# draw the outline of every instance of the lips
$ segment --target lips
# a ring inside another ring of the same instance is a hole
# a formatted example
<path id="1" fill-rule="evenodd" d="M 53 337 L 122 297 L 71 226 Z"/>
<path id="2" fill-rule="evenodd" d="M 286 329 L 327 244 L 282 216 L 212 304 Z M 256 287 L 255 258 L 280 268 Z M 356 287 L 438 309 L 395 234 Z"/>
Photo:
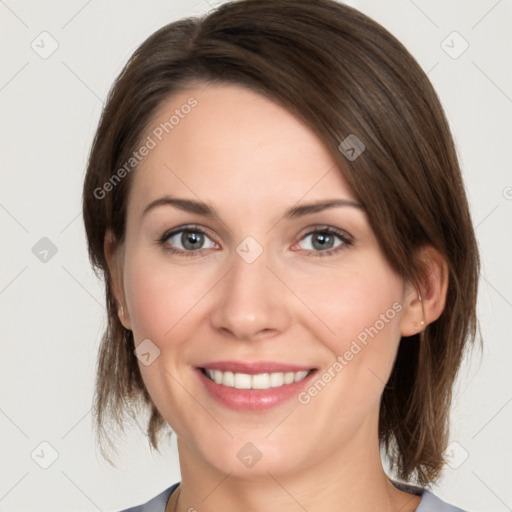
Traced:
<path id="1" fill-rule="evenodd" d="M 206 363 L 198 368 L 199 375 L 210 395 L 223 405 L 241 411 L 261 411 L 277 405 L 297 395 L 310 379 L 311 375 L 317 369 L 309 367 L 272 362 L 255 362 L 251 363 L 227 361 L 221 361 L 213 363 Z"/>

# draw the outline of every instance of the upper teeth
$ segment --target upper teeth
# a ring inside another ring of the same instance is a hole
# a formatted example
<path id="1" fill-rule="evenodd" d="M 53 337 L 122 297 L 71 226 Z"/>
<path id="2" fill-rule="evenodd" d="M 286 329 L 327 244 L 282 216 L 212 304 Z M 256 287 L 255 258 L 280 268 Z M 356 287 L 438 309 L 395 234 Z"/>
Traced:
<path id="1" fill-rule="evenodd" d="M 277 387 L 299 381 L 305 378 L 309 371 L 290 372 L 282 373 L 284 372 L 253 374 L 253 375 L 241 373 L 225 372 L 218 370 L 205 369 L 206 375 L 218 384 L 239 389 L 268 389 L 272 387 Z"/>

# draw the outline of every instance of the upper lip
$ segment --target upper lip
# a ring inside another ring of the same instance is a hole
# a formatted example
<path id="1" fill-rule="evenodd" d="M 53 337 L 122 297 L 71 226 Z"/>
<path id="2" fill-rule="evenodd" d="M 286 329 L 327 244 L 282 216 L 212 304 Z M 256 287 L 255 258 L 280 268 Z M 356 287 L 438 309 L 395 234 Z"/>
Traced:
<path id="1" fill-rule="evenodd" d="M 217 361 L 198 365 L 198 367 L 203 369 L 218 370 L 225 372 L 229 371 L 234 373 L 255 374 L 267 373 L 308 371 L 314 369 L 310 366 L 292 364 L 269 361 L 246 362 L 238 361 Z"/>

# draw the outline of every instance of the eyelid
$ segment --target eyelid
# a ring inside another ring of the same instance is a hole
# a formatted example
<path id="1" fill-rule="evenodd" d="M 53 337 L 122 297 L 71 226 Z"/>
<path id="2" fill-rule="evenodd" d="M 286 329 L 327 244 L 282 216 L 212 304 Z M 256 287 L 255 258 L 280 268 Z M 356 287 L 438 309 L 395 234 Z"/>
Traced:
<path id="1" fill-rule="evenodd" d="M 326 232 L 331 233 L 337 236 L 347 243 L 353 243 L 353 236 L 345 230 L 328 225 L 316 225 L 314 226 L 310 226 L 303 231 L 303 234 L 297 239 L 301 240 L 308 235 L 315 233 L 322 232 L 320 233 Z"/>
<path id="2" fill-rule="evenodd" d="M 159 238 L 159 240 L 164 240 L 169 238 L 174 235 L 183 231 L 196 231 L 201 233 L 211 238 L 206 229 L 201 226 L 197 224 L 186 224 L 172 228 L 164 232 Z"/>

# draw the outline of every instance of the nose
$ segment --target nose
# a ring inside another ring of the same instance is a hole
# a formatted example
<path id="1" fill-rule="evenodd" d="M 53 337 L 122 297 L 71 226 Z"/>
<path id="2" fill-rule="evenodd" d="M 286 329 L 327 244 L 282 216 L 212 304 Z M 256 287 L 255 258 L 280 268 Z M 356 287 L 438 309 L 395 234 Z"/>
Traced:
<path id="1" fill-rule="evenodd" d="M 255 261 L 249 263 L 237 254 L 233 254 L 233 264 L 230 270 L 216 288 L 217 292 L 215 305 L 211 313 L 211 323 L 215 329 L 234 338 L 246 341 L 269 338 L 286 331 L 290 324 L 291 314 L 288 294 L 283 284 L 277 277 L 274 269 L 270 270 L 267 266 L 268 263 L 265 250 Z"/>

